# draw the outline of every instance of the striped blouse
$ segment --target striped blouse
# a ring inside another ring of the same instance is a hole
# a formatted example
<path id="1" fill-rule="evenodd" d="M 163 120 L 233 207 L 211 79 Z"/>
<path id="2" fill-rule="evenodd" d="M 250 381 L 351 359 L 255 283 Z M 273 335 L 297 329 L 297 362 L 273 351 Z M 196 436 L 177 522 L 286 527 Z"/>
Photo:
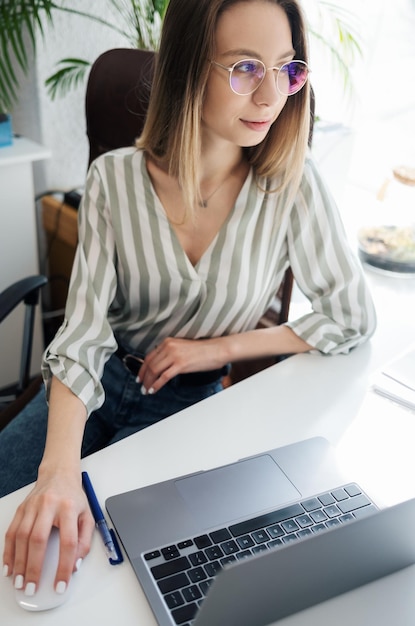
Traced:
<path id="1" fill-rule="evenodd" d="M 297 285 L 310 301 L 312 312 L 288 324 L 294 332 L 320 352 L 327 354 L 345 353 L 369 337 L 375 329 L 375 313 L 359 262 L 350 250 L 337 209 L 322 182 L 311 159 L 307 160 L 300 189 L 290 209 L 283 193 L 264 193 L 264 184 L 258 185 L 252 171 L 247 177 L 231 213 L 197 264 L 193 266 L 184 252 L 155 192 L 148 174 L 144 154 L 132 147 L 104 154 L 93 163 L 87 177 L 85 192 L 79 212 L 79 241 L 71 278 L 64 322 L 44 354 L 42 370 L 47 383 L 54 374 L 81 399 L 90 414 L 104 402 L 104 391 L 100 382 L 105 364 L 120 342 L 134 351 L 145 353 L 168 336 L 191 338 L 221 336 L 253 329 L 272 301 L 288 265 L 292 268 Z"/>

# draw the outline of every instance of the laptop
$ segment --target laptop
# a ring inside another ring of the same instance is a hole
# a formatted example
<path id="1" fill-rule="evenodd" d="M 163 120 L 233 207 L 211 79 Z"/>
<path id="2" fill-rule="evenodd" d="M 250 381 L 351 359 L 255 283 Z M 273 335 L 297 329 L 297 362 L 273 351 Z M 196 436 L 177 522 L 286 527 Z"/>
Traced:
<path id="1" fill-rule="evenodd" d="M 219 624 L 242 626 L 266 625 L 327 599 L 415 563 L 415 499 L 381 510 L 356 482 L 344 474 L 337 460 L 335 452 L 327 440 L 316 437 L 278 448 L 214 469 L 184 476 L 109 497 L 106 502 L 106 508 L 132 566 L 160 626 L 212 626 Z"/>

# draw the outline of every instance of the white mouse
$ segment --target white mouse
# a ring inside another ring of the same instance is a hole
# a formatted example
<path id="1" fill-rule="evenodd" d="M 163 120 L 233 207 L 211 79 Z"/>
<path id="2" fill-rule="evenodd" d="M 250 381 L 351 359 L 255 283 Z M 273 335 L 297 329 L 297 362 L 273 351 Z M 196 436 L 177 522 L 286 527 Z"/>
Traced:
<path id="1" fill-rule="evenodd" d="M 54 583 L 59 557 L 59 530 L 54 527 L 49 538 L 40 580 L 36 591 L 33 596 L 26 596 L 24 590 L 15 590 L 16 598 L 19 605 L 26 610 L 31 611 L 41 611 L 54 608 L 62 604 L 68 599 L 71 586 L 69 583 L 64 593 L 60 594 L 56 593 L 54 587 Z"/>

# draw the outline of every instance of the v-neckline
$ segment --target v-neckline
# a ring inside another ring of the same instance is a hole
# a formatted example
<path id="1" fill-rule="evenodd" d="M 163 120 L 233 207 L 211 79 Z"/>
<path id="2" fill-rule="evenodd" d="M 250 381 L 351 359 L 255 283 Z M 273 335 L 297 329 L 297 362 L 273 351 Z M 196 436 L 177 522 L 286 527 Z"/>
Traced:
<path id="1" fill-rule="evenodd" d="M 154 199 L 154 207 L 159 217 L 167 227 L 174 240 L 176 248 L 180 249 L 182 256 L 185 260 L 187 268 L 191 268 L 191 273 L 198 273 L 206 257 L 210 256 L 212 250 L 216 245 L 220 235 L 227 227 L 238 211 L 245 206 L 249 190 L 252 180 L 252 168 L 250 168 L 235 201 L 233 206 L 217 231 L 195 264 L 193 264 L 185 250 L 174 227 L 169 219 L 166 211 L 156 191 L 149 173 L 147 167 L 145 156 L 143 153 L 142 164 L 143 173 L 150 188 Z"/>

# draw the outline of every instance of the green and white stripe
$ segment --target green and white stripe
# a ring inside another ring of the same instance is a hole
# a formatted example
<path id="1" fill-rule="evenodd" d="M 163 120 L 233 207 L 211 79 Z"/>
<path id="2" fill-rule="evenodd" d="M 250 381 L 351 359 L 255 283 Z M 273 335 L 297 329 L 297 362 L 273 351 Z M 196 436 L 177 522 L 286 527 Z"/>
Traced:
<path id="1" fill-rule="evenodd" d="M 144 353 L 168 335 L 192 338 L 219 336 L 253 329 L 275 294 L 287 266 L 291 264 L 298 286 L 311 302 L 313 312 L 289 324 L 294 331 L 318 350 L 325 353 L 347 352 L 369 336 L 375 328 L 375 314 L 359 263 L 350 251 L 339 215 L 311 160 L 307 161 L 300 190 L 293 207 L 286 207 L 285 194 L 265 193 L 259 188 L 251 171 L 231 214 L 196 266 L 192 265 L 184 252 L 152 187 L 142 152 L 128 148 L 108 153 L 95 161 L 88 175 L 84 197 L 79 213 L 79 241 L 68 298 L 65 322 L 46 352 L 43 365 L 45 378 L 56 375 L 80 397 L 90 412 L 102 404 L 104 397 L 100 381 L 105 363 L 117 346 L 114 334 L 127 346 Z"/>

